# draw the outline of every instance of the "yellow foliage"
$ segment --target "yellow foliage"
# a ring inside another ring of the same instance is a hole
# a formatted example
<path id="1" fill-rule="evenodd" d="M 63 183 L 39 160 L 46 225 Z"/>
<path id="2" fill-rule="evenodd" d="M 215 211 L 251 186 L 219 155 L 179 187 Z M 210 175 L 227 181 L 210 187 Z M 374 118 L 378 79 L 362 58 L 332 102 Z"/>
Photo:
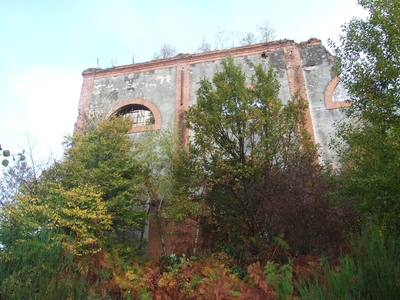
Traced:
<path id="1" fill-rule="evenodd" d="M 173 286 L 177 285 L 177 282 L 173 274 L 171 273 L 164 273 L 160 280 L 158 282 L 158 286 L 160 287 Z"/>

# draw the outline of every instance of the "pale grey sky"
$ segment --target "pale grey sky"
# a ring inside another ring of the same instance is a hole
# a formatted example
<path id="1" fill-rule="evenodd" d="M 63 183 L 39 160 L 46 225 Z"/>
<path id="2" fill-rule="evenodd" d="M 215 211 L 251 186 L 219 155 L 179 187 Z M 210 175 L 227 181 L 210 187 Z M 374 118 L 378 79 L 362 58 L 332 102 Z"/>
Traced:
<path id="1" fill-rule="evenodd" d="M 255 32 L 258 25 L 267 20 L 276 29 L 276 39 L 292 39 L 299 43 L 313 37 L 321 39 L 325 46 L 328 38 L 336 40 L 341 31 L 340 26 L 354 16 L 363 17 L 366 13 L 352 0 L 288 0 L 284 1 L 266 0 L 205 0 L 201 1 L 175 0 L 154 1 L 120 0 L 35 0 L 0 0 L 0 35 L 1 39 L 0 56 L 0 144 L 13 152 L 27 149 L 25 133 L 29 134 L 36 143 L 36 156 L 47 156 L 50 150 L 58 154 L 62 153 L 61 141 L 64 135 L 71 133 L 78 114 L 78 104 L 82 81 L 81 73 L 85 69 L 97 66 L 97 57 L 102 68 L 112 67 L 111 60 L 116 60 L 116 65 L 131 64 L 133 54 L 136 62 L 149 61 L 162 44 L 169 43 L 182 53 L 193 53 L 204 39 L 213 43 L 215 34 L 219 31 Z"/>

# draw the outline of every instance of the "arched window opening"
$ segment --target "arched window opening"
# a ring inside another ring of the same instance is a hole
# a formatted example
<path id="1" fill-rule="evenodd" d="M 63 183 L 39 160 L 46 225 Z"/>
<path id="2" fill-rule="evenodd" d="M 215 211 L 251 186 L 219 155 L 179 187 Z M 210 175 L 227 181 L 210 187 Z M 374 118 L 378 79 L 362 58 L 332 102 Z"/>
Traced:
<path id="1" fill-rule="evenodd" d="M 161 117 L 160 113 L 158 109 L 152 102 L 142 99 L 134 98 L 136 99 L 128 99 L 120 102 L 111 109 L 105 116 L 106 119 L 113 115 L 128 117 L 132 118 L 134 123 L 129 133 L 134 133 L 143 132 L 149 130 L 161 130 Z"/>
<path id="2" fill-rule="evenodd" d="M 333 92 L 332 99 L 333 102 L 343 102 L 347 100 L 349 100 L 349 96 L 347 90 L 341 81 L 339 81 L 335 88 Z"/>
<path id="3" fill-rule="evenodd" d="M 155 124 L 155 118 L 153 114 L 146 106 L 138 104 L 131 104 L 124 106 L 117 110 L 115 114 L 119 116 L 128 117 L 132 118 L 134 122 L 134 127 L 142 126 L 146 126 Z"/>
<path id="4" fill-rule="evenodd" d="M 340 78 L 336 76 L 330 81 L 325 90 L 325 103 L 326 109 L 330 110 L 331 109 L 336 109 L 344 107 L 348 107 L 350 106 L 350 102 L 346 101 L 349 100 L 349 96 L 347 91 L 343 84 L 340 82 Z"/>

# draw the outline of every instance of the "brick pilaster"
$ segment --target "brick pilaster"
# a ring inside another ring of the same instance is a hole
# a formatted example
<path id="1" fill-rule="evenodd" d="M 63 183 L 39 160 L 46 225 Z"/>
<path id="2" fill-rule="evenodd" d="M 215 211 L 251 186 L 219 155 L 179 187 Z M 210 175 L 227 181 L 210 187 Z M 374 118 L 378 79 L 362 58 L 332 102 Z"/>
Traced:
<path id="1" fill-rule="evenodd" d="M 187 145 L 188 139 L 188 130 L 186 126 L 185 116 L 185 112 L 188 110 L 190 102 L 190 63 L 178 63 L 176 69 L 176 98 L 175 113 L 176 111 L 175 119 L 179 130 L 180 138 L 181 142 L 185 145 Z"/>
<path id="2" fill-rule="evenodd" d="M 300 54 L 300 50 L 297 44 L 293 43 L 284 47 L 284 51 L 287 71 L 289 87 L 292 98 L 298 91 L 302 97 L 308 102 L 307 92 L 306 91 L 304 73 L 303 73 L 301 56 Z M 306 128 L 310 134 L 312 140 L 315 144 L 315 138 L 313 124 L 311 116 L 310 107 L 307 108 L 306 115 Z"/>
<path id="3" fill-rule="evenodd" d="M 74 131 L 76 133 L 81 134 L 82 132 L 83 127 L 89 117 L 89 113 L 90 103 L 92 95 L 92 91 L 94 86 L 94 82 L 95 76 L 93 75 L 83 75 L 83 81 L 80 98 L 78 106 L 78 118 L 76 124 L 75 122 Z"/>

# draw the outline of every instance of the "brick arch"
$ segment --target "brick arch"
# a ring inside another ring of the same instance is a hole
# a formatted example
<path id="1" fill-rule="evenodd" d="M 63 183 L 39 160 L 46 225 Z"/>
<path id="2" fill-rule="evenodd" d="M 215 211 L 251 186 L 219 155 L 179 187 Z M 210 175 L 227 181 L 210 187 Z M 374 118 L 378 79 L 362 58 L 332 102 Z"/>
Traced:
<path id="1" fill-rule="evenodd" d="M 345 107 L 349 107 L 351 104 L 348 102 L 333 102 L 333 94 L 335 89 L 339 83 L 340 79 L 338 76 L 335 76 L 329 83 L 326 88 L 325 91 L 325 97 L 324 95 L 325 105 L 327 110 L 340 108 Z"/>
<path id="2" fill-rule="evenodd" d="M 152 113 L 154 117 L 155 123 L 150 125 L 144 126 L 133 126 L 130 131 L 130 133 L 143 132 L 143 131 L 152 130 L 157 130 L 161 129 L 161 115 L 158 109 L 153 103 L 149 101 L 144 99 L 134 98 L 135 99 L 130 99 L 120 102 L 116 105 L 106 114 L 105 118 L 109 118 L 110 117 L 117 111 L 121 108 L 125 106 L 135 104 L 144 106 L 149 109 Z"/>

